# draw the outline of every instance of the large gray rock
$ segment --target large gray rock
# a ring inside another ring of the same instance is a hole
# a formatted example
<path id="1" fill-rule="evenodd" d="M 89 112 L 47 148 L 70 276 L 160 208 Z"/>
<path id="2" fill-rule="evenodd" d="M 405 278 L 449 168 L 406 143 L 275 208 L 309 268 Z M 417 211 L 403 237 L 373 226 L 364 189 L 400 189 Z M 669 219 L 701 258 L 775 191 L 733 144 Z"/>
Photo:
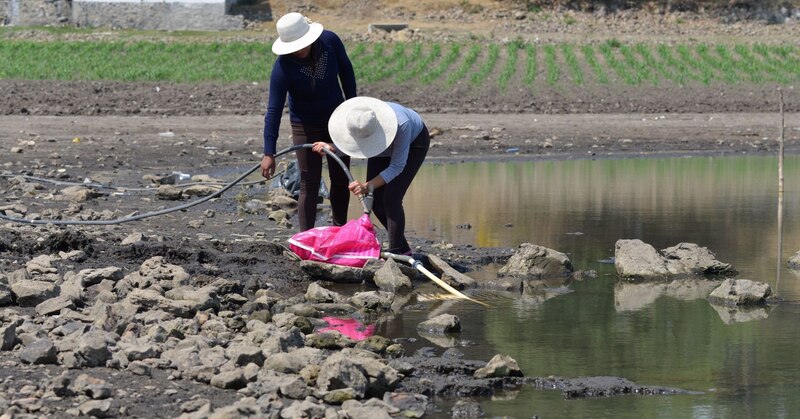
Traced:
<path id="1" fill-rule="evenodd" d="M 333 291 L 331 291 L 323 287 L 317 282 L 312 282 L 308 287 L 305 296 L 306 301 L 314 303 L 337 303 L 343 301 L 344 299 L 341 295 Z"/>
<path id="2" fill-rule="evenodd" d="M 6 326 L 0 328 L 0 350 L 5 351 L 12 350 L 18 341 L 17 332 L 17 324 L 13 323 Z"/>
<path id="3" fill-rule="evenodd" d="M 522 377 L 523 374 L 516 361 L 509 356 L 497 354 L 488 362 L 486 366 L 475 371 L 474 376 L 476 378 L 505 377 L 510 376 Z"/>
<path id="4" fill-rule="evenodd" d="M 61 295 L 42 302 L 35 306 L 35 310 L 37 314 L 44 316 L 59 314 L 63 308 L 72 310 L 76 307 L 72 299 L 66 296 Z"/>
<path id="5" fill-rule="evenodd" d="M 460 320 L 457 316 L 450 314 L 442 314 L 433 318 L 432 318 L 418 324 L 417 329 L 419 331 L 434 334 L 439 334 L 459 332 L 461 331 Z"/>
<path id="6" fill-rule="evenodd" d="M 631 240 L 618 240 L 615 244 L 615 266 L 618 273 L 621 277 L 644 278 L 651 278 L 669 275 L 671 273 L 666 264 L 665 258 L 651 245 L 636 239 Z"/>
<path id="7" fill-rule="evenodd" d="M 58 269 L 52 266 L 52 262 L 61 260 L 57 257 L 52 255 L 39 255 L 34 258 L 26 263 L 26 270 L 31 276 L 46 274 L 57 273 Z"/>
<path id="8" fill-rule="evenodd" d="M 103 196 L 103 193 L 93 189 L 82 186 L 68 186 L 60 191 L 60 195 L 56 195 L 56 199 L 62 200 L 66 200 L 77 203 L 81 202 L 85 202 L 98 197 Z"/>
<path id="9" fill-rule="evenodd" d="M 322 350 L 308 347 L 304 347 L 288 352 L 274 353 L 268 357 L 264 363 L 264 368 L 281 373 L 292 374 L 297 374 L 304 368 L 309 365 L 319 365 L 323 362 L 325 355 Z"/>
<path id="10" fill-rule="evenodd" d="M 317 380 L 317 388 L 322 391 L 328 391 L 346 388 L 352 388 L 358 397 L 373 396 L 381 397 L 387 391 L 393 390 L 399 382 L 398 372 L 386 364 L 376 355 L 366 351 L 349 348 L 339 352 L 335 353 L 326 359 L 320 367 L 320 371 Z"/>
<path id="11" fill-rule="evenodd" d="M 713 253 L 706 248 L 693 243 L 681 243 L 658 252 L 654 247 L 637 239 L 631 240 L 618 240 L 615 245 L 615 266 L 618 273 L 621 277 L 627 278 L 646 279 L 664 277 L 675 275 L 716 275 L 731 276 L 738 272 L 729 264 L 718 261 Z"/>
<path id="12" fill-rule="evenodd" d="M 106 279 L 115 282 L 123 278 L 124 274 L 121 268 L 117 267 L 105 267 L 107 268 L 93 269 L 85 269 L 78 272 L 77 278 L 83 287 L 88 287 L 99 283 Z"/>
<path id="13" fill-rule="evenodd" d="M 30 364 L 55 364 L 57 361 L 57 349 L 50 339 L 45 338 L 43 339 L 39 339 L 25 346 L 20 350 L 18 355 L 21 361 Z"/>
<path id="14" fill-rule="evenodd" d="M 736 275 L 737 271 L 733 268 L 731 264 L 721 262 L 717 260 L 715 255 L 708 249 L 693 243 L 687 243 L 683 242 L 673 246 L 662 250 L 663 255 L 667 260 L 667 266 L 672 273 L 679 274 L 683 274 L 688 273 L 702 275 L 720 275 L 729 276 Z"/>
<path id="15" fill-rule="evenodd" d="M 429 254 L 427 255 L 428 261 L 434 269 L 436 271 L 441 275 L 441 279 L 450 285 L 457 289 L 462 289 L 476 286 L 476 281 L 472 278 L 458 271 L 436 255 Z"/>
<path id="16" fill-rule="evenodd" d="M 11 291 L 15 294 L 17 304 L 21 306 L 33 307 L 57 295 L 59 291 L 59 287 L 55 283 L 47 281 L 25 280 L 20 280 L 15 282 L 11 286 Z"/>
<path id="17" fill-rule="evenodd" d="M 0 282 L 0 307 L 5 307 L 13 304 L 14 295 L 8 285 Z"/>
<path id="18" fill-rule="evenodd" d="M 412 288 L 412 284 L 410 278 L 404 274 L 397 263 L 392 259 L 388 259 L 381 268 L 376 271 L 372 279 L 381 290 L 394 293 L 403 291 L 407 291 Z"/>
<path id="19" fill-rule="evenodd" d="M 736 306 L 759 305 L 763 305 L 772 294 L 771 288 L 769 284 L 762 282 L 758 282 L 745 279 L 727 279 L 709 295 L 709 301 L 713 304 Z"/>
<path id="20" fill-rule="evenodd" d="M 573 272 L 574 268 L 569 258 L 563 253 L 538 245 L 527 243 L 523 243 L 505 265 L 498 272 L 499 275 L 503 275 L 519 277 L 546 277 L 562 275 L 567 275 Z"/>

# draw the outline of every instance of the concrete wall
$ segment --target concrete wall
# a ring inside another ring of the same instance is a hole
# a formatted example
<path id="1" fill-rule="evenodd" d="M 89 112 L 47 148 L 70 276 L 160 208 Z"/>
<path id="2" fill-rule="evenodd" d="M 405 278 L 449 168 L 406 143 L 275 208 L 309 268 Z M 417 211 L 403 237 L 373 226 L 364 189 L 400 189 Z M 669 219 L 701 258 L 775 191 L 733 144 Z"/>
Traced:
<path id="1" fill-rule="evenodd" d="M 244 18 L 240 15 L 229 15 L 230 8 L 240 0 L 0 0 L 0 24 L 19 26 L 71 24 L 81 27 L 101 27 L 170 30 L 220 30 L 241 29 L 244 25 Z"/>
<path id="2" fill-rule="evenodd" d="M 9 25 L 24 26 L 64 24 L 69 22 L 71 11 L 69 0 L 0 0 L 0 22 Z"/>
<path id="3" fill-rule="evenodd" d="M 234 0 L 72 0 L 72 23 L 80 27 L 101 27 L 169 30 L 217 30 L 240 29 L 245 25 L 242 16 L 231 16 L 226 14 Z"/>

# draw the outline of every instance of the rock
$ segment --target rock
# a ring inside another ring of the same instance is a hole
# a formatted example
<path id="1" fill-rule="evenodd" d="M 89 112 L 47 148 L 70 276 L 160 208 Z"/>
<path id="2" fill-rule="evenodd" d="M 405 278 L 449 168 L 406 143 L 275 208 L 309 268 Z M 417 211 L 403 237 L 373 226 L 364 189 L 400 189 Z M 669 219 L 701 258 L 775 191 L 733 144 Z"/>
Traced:
<path id="1" fill-rule="evenodd" d="M 399 410 L 399 416 L 406 418 L 419 418 L 423 417 L 426 411 L 428 403 L 428 397 L 422 394 L 408 393 L 402 393 L 386 392 L 383 397 L 383 401 Z"/>
<path id="2" fill-rule="evenodd" d="M 366 291 L 364 292 L 356 292 L 350 299 L 350 303 L 356 307 L 377 310 L 390 308 L 392 304 L 393 296 L 391 293 L 380 291 Z"/>
<path id="3" fill-rule="evenodd" d="M 523 243 L 506 264 L 498 272 L 499 275 L 503 275 L 519 277 L 533 277 L 564 276 L 572 273 L 574 269 L 570 260 L 565 254 L 542 246 L 528 243 Z"/>
<path id="4" fill-rule="evenodd" d="M 107 400 L 91 400 L 81 404 L 78 408 L 81 414 L 83 415 L 95 417 L 106 417 L 110 416 L 111 401 Z"/>
<path id="5" fill-rule="evenodd" d="M 667 261 L 668 270 L 676 274 L 680 274 L 689 273 L 701 275 L 717 275 L 732 276 L 738 273 L 730 264 L 718 261 L 713 253 L 706 248 L 693 243 L 679 243 L 678 245 L 661 250 Z"/>
<path id="6" fill-rule="evenodd" d="M 84 374 L 80 374 L 75 380 L 72 386 L 72 390 L 77 393 L 86 395 L 92 399 L 98 400 L 111 398 L 113 394 L 113 387 L 107 381 Z"/>
<path id="7" fill-rule="evenodd" d="M 226 356 L 238 366 L 242 366 L 253 363 L 259 366 L 263 365 L 265 357 L 262 351 L 259 347 L 242 343 L 232 343 L 226 350 Z"/>
<path id="8" fill-rule="evenodd" d="M 320 365 L 323 361 L 324 357 L 324 353 L 319 349 L 308 347 L 303 347 L 290 352 L 274 353 L 267 358 L 264 363 L 264 368 L 281 373 L 290 374 L 295 374 L 299 372 L 308 365 Z"/>
<path id="9" fill-rule="evenodd" d="M 345 300 L 340 294 L 339 294 L 322 287 L 318 282 L 314 282 L 308 285 L 305 295 L 306 301 L 316 303 L 337 303 Z"/>
<path id="10" fill-rule="evenodd" d="M 85 269 L 78 272 L 77 278 L 82 286 L 87 287 L 97 284 L 105 280 L 109 280 L 115 282 L 123 278 L 124 274 L 121 268 L 117 267 L 106 267 L 108 268 L 94 269 Z"/>
<path id="11" fill-rule="evenodd" d="M 44 274 L 57 273 L 58 269 L 52 266 L 53 261 L 60 260 L 56 257 L 51 255 L 39 255 L 34 258 L 26 263 L 26 271 L 31 275 L 39 275 Z"/>
<path id="12" fill-rule="evenodd" d="M 335 331 L 319 333 L 308 335 L 306 338 L 306 346 L 319 349 L 331 349 L 335 350 L 354 346 L 355 341 L 340 333 Z"/>
<path id="13" fill-rule="evenodd" d="M 479 403 L 474 401 L 462 400 L 458 400 L 451 409 L 452 419 L 467 419 L 484 417 L 484 413 Z"/>
<path id="14" fill-rule="evenodd" d="M 326 407 L 309 399 L 301 401 L 295 401 L 290 405 L 281 411 L 280 417 L 284 419 L 318 418 L 322 418 L 326 417 L 325 413 Z"/>
<path id="15" fill-rule="evenodd" d="M 771 288 L 769 284 L 763 282 L 759 282 L 743 279 L 726 279 L 719 287 L 712 291 L 708 298 L 712 304 L 739 306 L 758 305 L 766 304 L 767 300 L 772 294 Z"/>
<path id="16" fill-rule="evenodd" d="M 152 377 L 152 367 L 147 362 L 135 360 L 137 361 L 131 361 L 127 368 L 127 370 L 136 375 L 143 376 Z"/>
<path id="17" fill-rule="evenodd" d="M 182 199 L 183 191 L 182 189 L 174 186 L 168 185 L 162 185 L 157 188 L 156 197 L 163 200 L 178 200 Z"/>
<path id="18" fill-rule="evenodd" d="M 135 232 L 130 234 L 120 242 L 120 246 L 126 246 L 131 245 L 137 243 L 144 242 L 149 240 L 148 236 L 140 232 Z"/>
<path id="19" fill-rule="evenodd" d="M 335 282 L 344 283 L 359 283 L 373 279 L 374 271 L 366 269 L 353 268 L 339 265 L 304 260 L 300 262 L 300 268 L 308 275 L 313 278 L 318 278 Z"/>
<path id="20" fill-rule="evenodd" d="M 236 370 L 221 372 L 213 376 L 210 382 L 212 386 L 224 389 L 239 389 L 245 387 L 247 383 L 242 370 L 238 369 L 234 369 Z"/>
<path id="21" fill-rule="evenodd" d="M 411 279 L 403 273 L 396 262 L 392 258 L 388 258 L 381 268 L 376 271 L 373 277 L 373 281 L 381 290 L 393 293 L 410 290 L 412 287 Z"/>
<path id="22" fill-rule="evenodd" d="M 4 307 L 12 305 L 14 302 L 14 295 L 10 288 L 5 283 L 0 283 L 0 307 Z"/>
<path id="23" fill-rule="evenodd" d="M 355 348 L 361 349 L 380 354 L 385 353 L 387 348 L 393 343 L 390 340 L 384 337 L 380 336 L 370 336 L 356 343 Z"/>
<path id="24" fill-rule="evenodd" d="M 281 382 L 279 387 L 282 395 L 291 399 L 301 400 L 311 394 L 311 390 L 301 378 L 297 376 L 289 376 Z"/>
<path id="25" fill-rule="evenodd" d="M 111 353 L 108 347 L 118 339 L 111 337 L 107 332 L 96 330 L 92 330 L 82 335 L 79 340 L 75 354 L 78 359 L 82 361 L 82 365 L 93 367 L 105 366 L 106 361 L 111 358 Z"/>
<path id="26" fill-rule="evenodd" d="M 183 189 L 183 196 L 191 197 L 198 196 L 208 196 L 218 192 L 223 188 L 221 186 L 211 185 L 193 185 Z"/>
<path id="27" fill-rule="evenodd" d="M 615 266 L 618 274 L 623 277 L 636 278 L 651 278 L 669 275 L 670 272 L 666 265 L 666 260 L 658 253 L 654 247 L 637 239 L 630 240 L 618 240 L 615 245 Z"/>
<path id="28" fill-rule="evenodd" d="M 69 186 L 61 190 L 60 195 L 56 198 L 62 200 L 67 200 L 73 202 L 85 202 L 95 198 L 103 196 L 103 193 L 83 186 L 79 186 Z"/>
<path id="29" fill-rule="evenodd" d="M 15 282 L 11 286 L 11 290 L 16 296 L 17 304 L 24 307 L 32 307 L 58 295 L 59 286 L 51 282 L 31 280 L 20 280 Z"/>
<path id="30" fill-rule="evenodd" d="M 800 251 L 799 251 L 791 257 L 788 261 L 788 265 L 789 269 L 796 270 L 800 270 Z"/>
<path id="31" fill-rule="evenodd" d="M 147 359 L 156 358 L 160 357 L 162 352 L 158 345 L 135 338 L 130 338 L 132 339 L 121 340 L 117 345 L 119 349 L 128 361 L 139 361 Z"/>
<path id="32" fill-rule="evenodd" d="M 5 351 L 12 350 L 17 343 L 18 339 L 16 330 L 17 328 L 17 324 L 13 323 L 9 325 L 4 327 L 0 327 L 0 350 Z"/>
<path id="33" fill-rule="evenodd" d="M 322 391 L 329 391 L 338 389 L 351 388 L 358 398 L 363 398 L 366 394 L 369 381 L 367 374 L 363 367 L 354 359 L 342 355 L 342 351 L 332 354 L 321 366 L 319 375 L 317 378 L 317 388 Z"/>
<path id="34" fill-rule="evenodd" d="M 35 308 L 36 313 L 42 316 L 47 316 L 61 313 L 62 309 L 67 309 L 74 310 L 76 307 L 71 298 L 62 295 L 49 299 L 38 304 Z"/>
<path id="35" fill-rule="evenodd" d="M 270 212 L 267 217 L 270 220 L 278 223 L 285 222 L 290 218 L 290 215 L 284 210 L 276 210 L 271 212 Z"/>
<path id="36" fill-rule="evenodd" d="M 656 251 L 652 246 L 637 239 L 631 240 L 618 240 L 615 245 L 615 266 L 619 275 L 623 277 L 643 279 L 655 278 L 673 275 L 736 275 L 736 271 L 731 265 L 716 260 L 714 254 L 704 247 L 691 243 L 680 243 L 675 246 L 662 250 L 663 255 Z"/>
<path id="37" fill-rule="evenodd" d="M 324 393 L 322 398 L 327 404 L 340 405 L 346 401 L 356 399 L 357 395 L 352 388 L 346 387 L 348 388 L 336 389 L 332 390 Z"/>
<path id="38" fill-rule="evenodd" d="M 523 376 L 523 374 L 515 360 L 509 356 L 497 354 L 490 360 L 486 366 L 475 371 L 473 376 L 477 378 L 504 377 L 512 376 L 519 377 Z"/>
<path id="39" fill-rule="evenodd" d="M 39 339 L 30 344 L 26 345 L 19 351 L 18 355 L 21 361 L 30 364 L 55 364 L 57 361 L 57 349 L 50 339 L 45 338 L 43 339 Z"/>
<path id="40" fill-rule="evenodd" d="M 457 289 L 462 289 L 476 286 L 476 283 L 474 279 L 457 271 L 457 270 L 453 268 L 438 256 L 432 254 L 428 254 L 428 261 L 441 276 L 441 279 Z"/>
<path id="41" fill-rule="evenodd" d="M 449 314 L 442 314 L 440 315 L 425 321 L 418 324 L 417 329 L 419 331 L 435 334 L 439 334 L 459 332 L 461 331 L 460 320 L 457 316 Z"/>

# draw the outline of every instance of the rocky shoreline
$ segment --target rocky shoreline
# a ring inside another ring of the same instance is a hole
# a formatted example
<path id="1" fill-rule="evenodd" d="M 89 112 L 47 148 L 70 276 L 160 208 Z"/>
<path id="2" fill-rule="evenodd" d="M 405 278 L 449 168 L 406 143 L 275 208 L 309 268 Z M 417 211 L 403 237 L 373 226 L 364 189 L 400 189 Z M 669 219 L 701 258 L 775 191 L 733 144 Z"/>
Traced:
<path id="1" fill-rule="evenodd" d="M 161 256 L 147 257 L 156 238 L 136 233 L 123 237 L 114 232 L 93 232 L 82 228 L 22 227 L 4 226 L 0 245 L 4 273 L 0 278 L 0 328 L 3 396 L 0 401 L 5 417 L 22 417 L 26 415 L 118 417 L 297 417 L 420 417 L 435 408 L 437 398 L 488 397 L 498 391 L 528 387 L 561 391 L 565 397 L 591 397 L 630 394 L 677 394 L 682 390 L 639 385 L 617 377 L 526 377 L 513 360 L 500 354 L 490 360 L 465 360 L 458 349 L 438 350 L 432 347 L 406 354 L 402 344 L 377 335 L 355 340 L 340 332 L 321 332 L 327 315 L 373 321 L 402 311 L 411 294 L 371 289 L 347 297 L 327 289 L 295 267 L 286 277 L 300 292 L 278 293 L 278 286 L 226 279 L 227 275 L 209 275 L 216 261 L 210 253 L 204 257 L 205 273 L 196 272 L 197 265 L 174 265 Z M 419 331 L 443 337 L 460 329 L 454 316 L 442 315 L 419 326 Z M 141 265 L 96 267 L 102 253 L 137 254 L 128 261 L 145 259 Z M 452 410 L 453 417 L 471 417 L 481 409 L 478 402 L 459 402 Z M 375 273 L 408 280 L 404 273 L 389 261 Z M 285 263 L 280 246 L 274 246 L 267 262 L 298 266 L 296 262 Z M 189 253 L 200 254 L 209 250 L 191 243 Z M 164 238 L 159 253 L 171 247 L 169 238 Z M 219 248 L 233 245 L 220 240 L 212 246 Z M 240 258 L 247 253 L 230 254 Z"/>

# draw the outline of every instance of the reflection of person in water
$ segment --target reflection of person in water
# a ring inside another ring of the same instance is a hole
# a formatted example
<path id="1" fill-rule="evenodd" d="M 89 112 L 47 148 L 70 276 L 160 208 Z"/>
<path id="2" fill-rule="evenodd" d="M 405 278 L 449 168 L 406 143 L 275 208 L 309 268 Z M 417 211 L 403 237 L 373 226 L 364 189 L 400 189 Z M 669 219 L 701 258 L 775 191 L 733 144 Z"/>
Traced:
<path id="1" fill-rule="evenodd" d="M 351 318 L 322 317 L 328 323 L 328 327 L 321 329 L 320 332 L 333 331 L 337 331 L 346 336 L 358 341 L 363 340 L 373 335 L 375 331 L 375 324 L 371 324 L 366 326 L 361 323 L 358 320 Z"/>

